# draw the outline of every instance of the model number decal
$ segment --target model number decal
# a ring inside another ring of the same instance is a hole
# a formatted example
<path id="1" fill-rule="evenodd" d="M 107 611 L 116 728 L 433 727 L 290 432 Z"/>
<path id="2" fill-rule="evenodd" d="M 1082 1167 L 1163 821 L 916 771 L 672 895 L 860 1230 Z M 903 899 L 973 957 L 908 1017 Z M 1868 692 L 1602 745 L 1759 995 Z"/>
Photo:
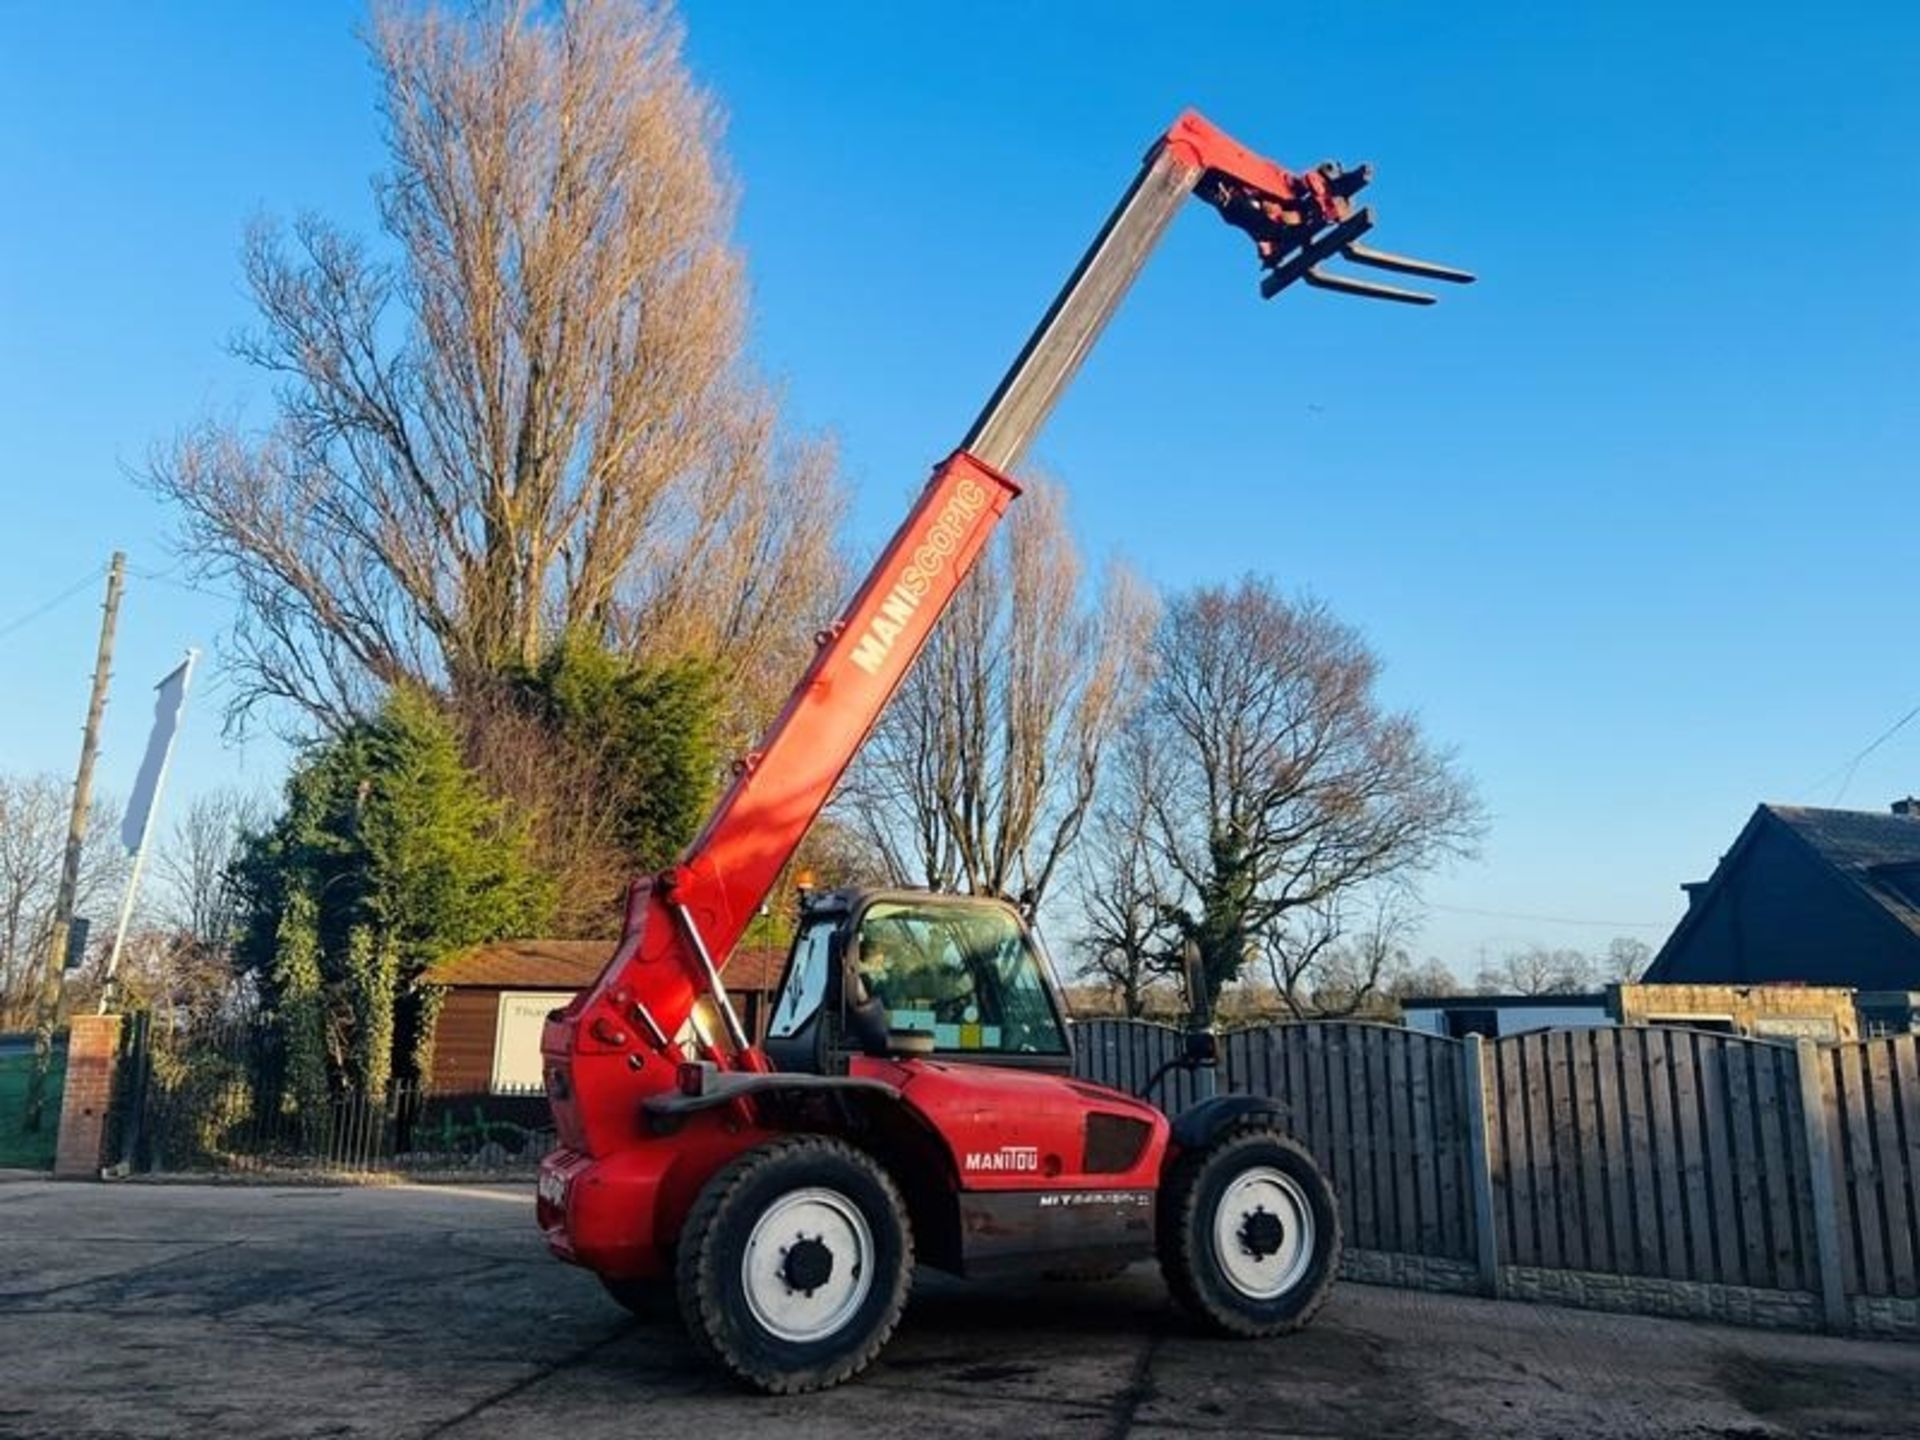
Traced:
<path id="1" fill-rule="evenodd" d="M 996 1150 L 965 1152 L 963 1167 L 967 1172 L 1008 1172 L 1037 1173 L 1040 1168 L 1038 1146 L 1003 1146 Z"/>
<path id="2" fill-rule="evenodd" d="M 1041 1208 L 1072 1207 L 1095 1205 L 1128 1206 L 1147 1206 L 1151 1204 L 1152 1191 L 1070 1191 L 1043 1194 L 1037 1198 Z"/>

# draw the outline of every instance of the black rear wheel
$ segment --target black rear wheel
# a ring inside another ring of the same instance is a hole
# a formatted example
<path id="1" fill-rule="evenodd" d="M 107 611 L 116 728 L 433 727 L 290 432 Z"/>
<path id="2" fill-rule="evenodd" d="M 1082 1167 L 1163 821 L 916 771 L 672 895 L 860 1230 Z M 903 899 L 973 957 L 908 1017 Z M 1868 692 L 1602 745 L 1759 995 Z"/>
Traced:
<path id="1" fill-rule="evenodd" d="M 600 1282 L 609 1296 L 636 1317 L 645 1320 L 657 1320 L 670 1313 L 672 1301 L 672 1289 L 664 1281 L 624 1279 L 600 1276 Z"/>
<path id="2" fill-rule="evenodd" d="M 1217 1333 L 1248 1338 L 1284 1334 L 1304 1327 L 1327 1298 L 1336 1278 L 1343 1244 L 1335 1194 L 1306 1150 L 1257 1118 L 1232 1127 L 1208 1147 L 1183 1154 L 1173 1163 L 1162 1189 L 1158 1245 L 1161 1267 L 1172 1293 L 1181 1306 Z"/>
<path id="3" fill-rule="evenodd" d="M 708 1181 L 688 1217 L 678 1246 L 677 1281 L 681 1312 L 697 1345 L 750 1385 L 766 1393 L 800 1393 L 841 1383 L 867 1367 L 891 1336 L 905 1303 L 913 1265 L 912 1239 L 899 1194 L 884 1170 L 872 1159 L 840 1141 L 820 1136 L 800 1136 L 774 1141 L 737 1158 Z"/>

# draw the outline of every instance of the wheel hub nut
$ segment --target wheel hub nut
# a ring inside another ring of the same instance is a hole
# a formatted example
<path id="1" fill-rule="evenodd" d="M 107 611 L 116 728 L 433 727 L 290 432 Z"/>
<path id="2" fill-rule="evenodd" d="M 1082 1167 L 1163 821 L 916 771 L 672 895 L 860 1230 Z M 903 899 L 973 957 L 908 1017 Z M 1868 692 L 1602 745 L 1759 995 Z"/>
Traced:
<path id="1" fill-rule="evenodd" d="M 1245 1216 L 1239 1232 L 1239 1240 L 1244 1250 L 1256 1259 L 1264 1259 L 1278 1252 L 1284 1243 L 1285 1230 L 1279 1217 L 1268 1212 L 1262 1207 Z"/>
<path id="2" fill-rule="evenodd" d="M 790 1291 L 799 1291 L 810 1296 L 831 1278 L 834 1266 L 832 1251 L 819 1238 L 800 1235 L 784 1253 L 781 1270 L 781 1279 Z"/>

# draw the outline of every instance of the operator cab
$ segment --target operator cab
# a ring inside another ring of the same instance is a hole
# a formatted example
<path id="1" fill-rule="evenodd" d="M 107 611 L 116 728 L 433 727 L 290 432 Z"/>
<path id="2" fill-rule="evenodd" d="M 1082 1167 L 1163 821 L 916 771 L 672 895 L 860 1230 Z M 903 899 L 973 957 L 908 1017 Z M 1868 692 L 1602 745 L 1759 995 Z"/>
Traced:
<path id="1" fill-rule="evenodd" d="M 764 1049 L 779 1071 L 842 1075 L 856 1054 L 976 1062 L 1065 1073 L 1071 1070 L 1072 1054 L 1062 998 L 1040 942 L 1017 909 L 1002 900 L 906 891 L 833 891 L 807 900 L 770 1019 Z"/>

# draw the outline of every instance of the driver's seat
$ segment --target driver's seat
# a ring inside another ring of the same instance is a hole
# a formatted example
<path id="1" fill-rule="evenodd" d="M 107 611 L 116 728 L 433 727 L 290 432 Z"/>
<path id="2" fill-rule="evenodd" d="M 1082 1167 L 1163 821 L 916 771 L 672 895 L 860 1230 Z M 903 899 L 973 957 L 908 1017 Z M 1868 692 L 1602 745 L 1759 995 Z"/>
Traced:
<path id="1" fill-rule="evenodd" d="M 935 1053 L 936 1035 L 926 1030 L 892 1028 L 890 1015 L 884 1001 L 873 991 L 857 968 L 849 967 L 846 979 L 846 1008 L 848 1038 L 858 1045 L 862 1053 L 878 1058 L 924 1058 Z"/>

